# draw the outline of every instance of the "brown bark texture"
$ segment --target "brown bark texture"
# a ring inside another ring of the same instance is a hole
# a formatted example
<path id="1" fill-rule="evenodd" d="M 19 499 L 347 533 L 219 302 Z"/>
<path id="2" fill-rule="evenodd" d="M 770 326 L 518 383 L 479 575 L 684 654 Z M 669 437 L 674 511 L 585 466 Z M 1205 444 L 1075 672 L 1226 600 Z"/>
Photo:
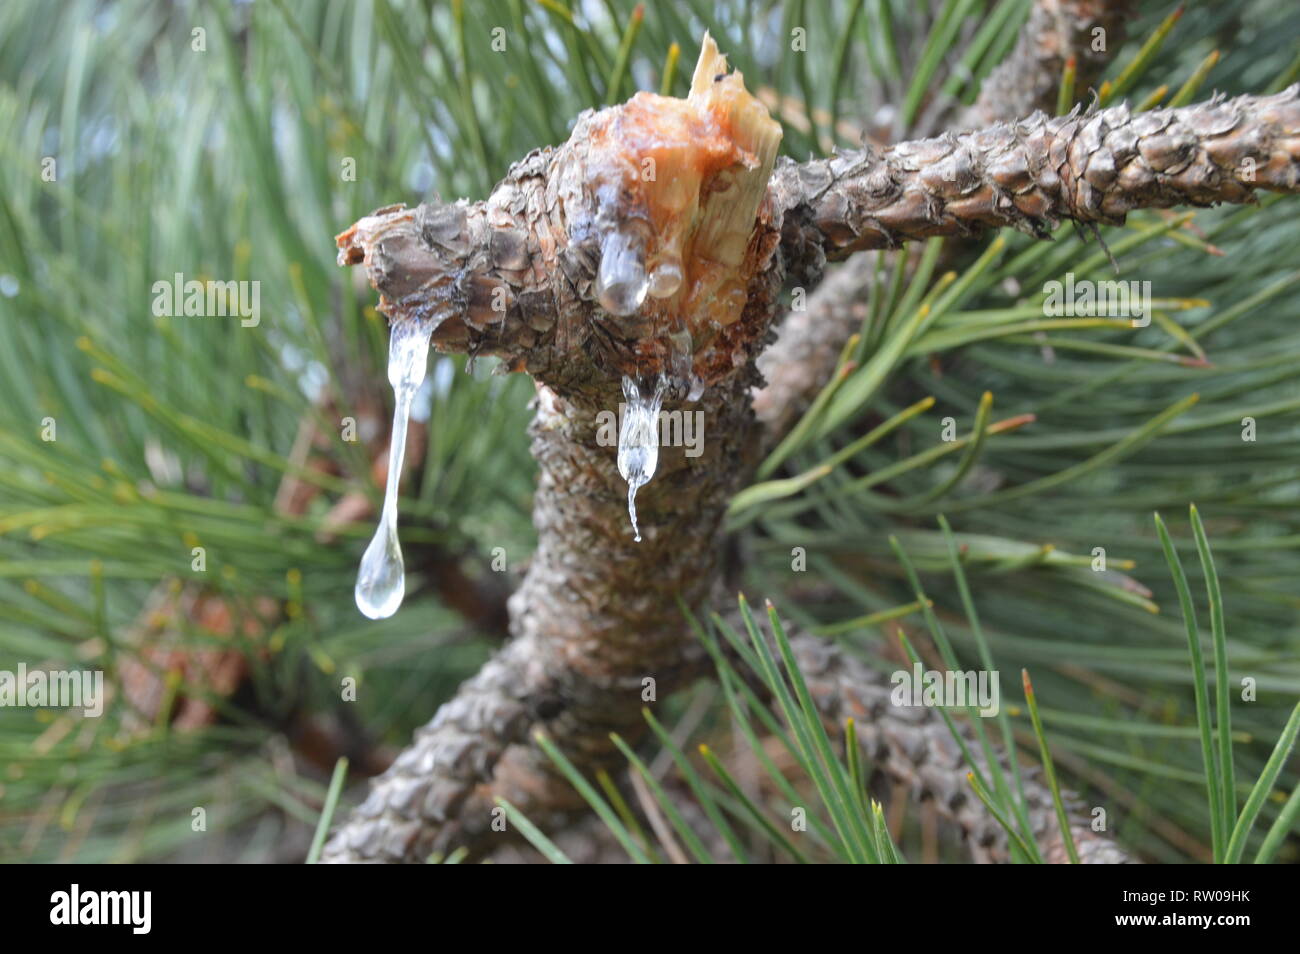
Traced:
<path id="1" fill-rule="evenodd" d="M 882 152 L 866 149 L 801 164 L 786 162 L 777 165 L 771 188 L 783 213 L 783 244 L 791 274 L 815 271 L 823 258 L 836 261 L 860 249 L 882 248 L 939 235 L 968 236 L 992 228 L 1011 227 L 1045 239 L 1061 221 L 1117 225 L 1134 209 L 1249 202 L 1255 189 L 1296 193 L 1300 160 L 1300 85 L 1271 96 L 1244 96 L 1181 108 L 1132 113 L 1126 104 L 1053 118 L 1041 114 L 979 130 L 900 144 Z"/>
<path id="2" fill-rule="evenodd" d="M 935 235 L 965 235 L 1009 225 L 1042 237 L 1060 221 L 1120 223 L 1128 209 L 1249 201 L 1255 188 L 1294 192 L 1300 187 L 1300 86 L 1278 94 L 1133 115 L 1125 106 L 1051 119 L 1039 114 L 991 128 L 804 163 L 765 160 L 774 150 L 768 129 L 736 88 L 737 77 L 711 61 L 693 84 L 691 106 L 642 93 L 622 106 L 582 115 L 565 145 L 536 151 L 517 163 L 486 201 L 380 209 L 339 236 L 340 262 L 364 265 L 391 321 L 427 321 L 439 350 L 502 356 L 506 370 L 529 372 L 538 384 L 531 445 L 541 473 L 533 510 L 539 547 L 510 606 L 512 640 L 439 711 L 331 837 L 323 857 L 329 862 L 422 861 L 432 852 L 466 845 L 478 854 L 498 845 L 491 829 L 493 798 L 502 795 L 540 823 L 580 805 L 531 738 L 541 730 L 584 772 L 617 764 L 609 732 L 636 739 L 644 680 L 654 678 L 661 699 L 698 674 L 700 657 L 678 606 L 704 606 L 717 578 L 724 508 L 752 473 L 759 439 L 749 393 L 760 381 L 754 360 L 770 340 L 780 291 L 787 282 L 815 286 L 828 260 Z M 643 543 L 633 543 L 614 449 L 598 441 L 597 414 L 618 409 L 621 377 L 667 382 L 665 409 L 702 410 L 706 437 L 700 458 L 665 446 L 656 476 L 639 496 Z M 679 261 L 684 273 L 668 293 L 618 315 L 602 305 L 600 269 L 612 232 L 627 228 L 645 263 Z M 835 699 L 881 721 L 867 748 L 952 802 L 924 772 L 938 760 L 922 758 L 934 732 L 888 733 L 898 714 L 881 709 L 862 673 L 845 664 Z M 977 840 L 976 805 L 949 808 Z M 737 237 L 735 209 L 745 209 L 747 225 Z"/>

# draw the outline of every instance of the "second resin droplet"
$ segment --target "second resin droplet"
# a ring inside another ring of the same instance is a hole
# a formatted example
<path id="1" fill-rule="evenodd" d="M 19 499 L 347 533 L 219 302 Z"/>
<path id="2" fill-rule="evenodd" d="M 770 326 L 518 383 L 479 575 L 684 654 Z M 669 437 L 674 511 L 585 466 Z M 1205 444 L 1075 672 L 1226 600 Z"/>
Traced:
<path id="1" fill-rule="evenodd" d="M 664 258 L 652 268 L 649 279 L 649 294 L 655 298 L 666 298 L 676 294 L 681 287 L 684 275 L 680 260 L 673 258 Z"/>
<path id="2" fill-rule="evenodd" d="M 397 535 L 397 500 L 412 402 L 425 377 L 431 329 L 418 322 L 407 320 L 394 325 L 390 333 L 388 376 L 396 396 L 384 500 L 379 525 L 363 556 L 354 591 L 357 606 L 364 615 L 372 619 L 387 618 L 395 612 L 403 600 L 405 587 L 403 558 Z"/>
<path id="3" fill-rule="evenodd" d="M 659 451 L 659 414 L 664 394 L 662 381 L 652 395 L 642 395 L 638 384 L 626 375 L 621 382 L 626 403 L 620 428 L 617 463 L 620 474 L 628 483 L 628 504 L 629 514 L 636 541 L 641 541 L 637 519 L 635 500 L 637 490 L 650 481 L 656 471 Z"/>

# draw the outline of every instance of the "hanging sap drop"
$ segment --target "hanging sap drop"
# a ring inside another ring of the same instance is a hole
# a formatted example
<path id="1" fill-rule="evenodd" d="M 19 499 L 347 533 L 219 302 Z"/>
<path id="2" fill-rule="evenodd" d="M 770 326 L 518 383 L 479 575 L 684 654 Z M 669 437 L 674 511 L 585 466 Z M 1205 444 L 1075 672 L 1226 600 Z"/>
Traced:
<path id="1" fill-rule="evenodd" d="M 404 461 L 407 431 L 413 400 L 425 377 L 431 329 L 416 321 L 406 320 L 394 325 L 390 333 L 388 376 L 395 395 L 395 403 L 385 493 L 379 525 L 363 556 L 354 591 L 357 607 L 371 620 L 390 617 L 402 603 L 405 588 L 403 559 L 397 535 L 397 505 L 399 484 Z"/>
<path id="2" fill-rule="evenodd" d="M 362 559 L 354 591 L 356 603 L 362 614 L 371 619 L 383 619 L 392 615 L 400 605 L 404 597 L 404 564 L 394 520 L 390 520 L 385 509 L 385 514 Z"/>
<path id="3" fill-rule="evenodd" d="M 650 481 L 656 471 L 659 451 L 659 415 L 664 393 L 664 384 L 661 380 L 653 395 L 643 396 L 637 383 L 629 377 L 623 376 L 622 387 L 626 403 L 620 428 L 617 463 L 620 474 L 628 483 L 628 510 L 636 542 L 641 541 L 637 519 L 635 500 L 638 489 Z"/>
<path id="4" fill-rule="evenodd" d="M 642 306 L 650 286 L 645 267 L 644 239 L 636 232 L 623 228 L 614 228 L 605 234 L 601 246 L 601 257 L 595 289 L 598 301 L 604 310 L 615 316 L 627 316 L 633 314 Z"/>
<path id="5" fill-rule="evenodd" d="M 660 299 L 670 297 L 678 292 L 684 279 L 684 274 L 681 261 L 675 257 L 665 257 L 655 264 L 650 273 L 648 291 L 651 296 Z"/>

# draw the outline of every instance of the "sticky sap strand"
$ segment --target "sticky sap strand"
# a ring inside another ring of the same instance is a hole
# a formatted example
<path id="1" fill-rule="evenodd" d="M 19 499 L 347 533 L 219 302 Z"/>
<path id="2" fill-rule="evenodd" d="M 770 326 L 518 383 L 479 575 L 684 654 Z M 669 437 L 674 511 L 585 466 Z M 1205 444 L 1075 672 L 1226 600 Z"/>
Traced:
<path id="1" fill-rule="evenodd" d="M 659 414 L 664 394 L 664 383 L 660 382 L 652 396 L 642 396 L 636 382 L 626 375 L 621 382 L 626 403 L 620 429 L 617 463 L 620 474 L 628 483 L 628 510 L 636 542 L 641 541 L 637 519 L 635 501 L 637 490 L 653 477 L 657 466 L 659 447 Z"/>
<path id="2" fill-rule="evenodd" d="M 382 619 L 391 616 L 401 604 L 405 592 L 404 565 L 397 533 L 397 501 L 412 402 L 425 377 L 431 330 L 416 321 L 403 321 L 394 325 L 390 333 L 388 377 L 396 395 L 385 494 L 379 525 L 362 558 L 354 592 L 357 607 L 369 619 Z"/>

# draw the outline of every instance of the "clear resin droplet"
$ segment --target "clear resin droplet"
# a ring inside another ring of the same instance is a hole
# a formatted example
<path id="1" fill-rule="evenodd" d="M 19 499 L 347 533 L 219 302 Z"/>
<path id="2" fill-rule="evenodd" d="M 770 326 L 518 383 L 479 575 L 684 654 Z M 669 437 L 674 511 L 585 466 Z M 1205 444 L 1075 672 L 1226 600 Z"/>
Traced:
<path id="1" fill-rule="evenodd" d="M 395 396 L 395 404 L 385 493 L 379 525 L 363 556 L 354 591 L 356 605 L 370 619 L 386 619 L 395 612 L 403 600 L 405 587 L 403 559 L 397 533 L 397 508 L 398 492 L 404 460 L 408 423 L 414 398 L 425 378 L 431 329 L 418 322 L 407 320 L 394 325 L 391 331 L 388 374 Z"/>
<path id="2" fill-rule="evenodd" d="M 612 315 L 625 316 L 635 313 L 644 301 L 650 285 L 645 266 L 645 243 L 641 235 L 629 230 L 616 228 L 606 233 L 602 241 L 600 263 L 595 289 L 600 306 Z"/>
<path id="3" fill-rule="evenodd" d="M 635 540 L 641 542 L 636 512 L 635 499 L 638 489 L 650 481 L 656 471 L 659 451 L 659 415 L 664 394 L 664 384 L 660 382 L 653 395 L 643 396 L 637 383 L 626 375 L 622 381 L 625 404 L 619 435 L 617 463 L 620 474 L 628 483 L 628 509 Z"/>
<path id="4" fill-rule="evenodd" d="M 674 257 L 661 259 L 652 269 L 649 278 L 649 294 L 656 298 L 666 298 L 675 294 L 681 287 L 684 277 L 683 269 L 680 260 Z"/>

